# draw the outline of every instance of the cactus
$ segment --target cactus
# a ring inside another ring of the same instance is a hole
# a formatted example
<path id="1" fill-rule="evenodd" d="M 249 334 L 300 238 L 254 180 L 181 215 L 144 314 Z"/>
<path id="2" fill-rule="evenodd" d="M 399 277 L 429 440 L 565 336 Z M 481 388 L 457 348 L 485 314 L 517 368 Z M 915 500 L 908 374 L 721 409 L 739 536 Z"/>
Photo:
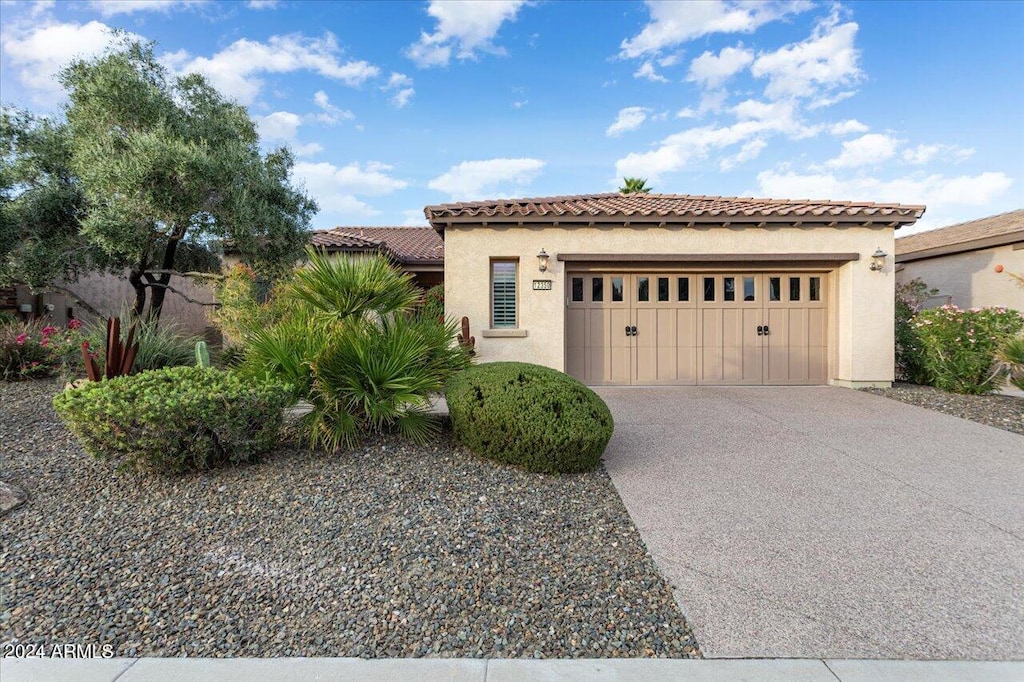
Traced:
<path id="1" fill-rule="evenodd" d="M 205 341 L 200 340 L 195 345 L 196 366 L 203 368 L 207 368 L 211 367 L 208 347 Z"/>
<path id="2" fill-rule="evenodd" d="M 464 316 L 461 321 L 461 328 L 462 330 L 458 337 L 459 344 L 468 350 L 470 354 L 475 354 L 475 337 L 471 336 L 470 331 L 470 325 L 468 317 Z"/>

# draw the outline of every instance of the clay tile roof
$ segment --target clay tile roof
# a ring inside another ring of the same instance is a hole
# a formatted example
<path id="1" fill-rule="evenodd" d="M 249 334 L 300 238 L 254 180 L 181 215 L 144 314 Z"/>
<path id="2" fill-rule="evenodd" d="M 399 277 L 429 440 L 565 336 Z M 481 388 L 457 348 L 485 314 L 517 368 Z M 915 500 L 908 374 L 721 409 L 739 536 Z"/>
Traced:
<path id="1" fill-rule="evenodd" d="M 451 219 L 472 219 L 478 223 L 483 221 L 500 222 L 526 217 L 543 218 L 568 222 L 578 222 L 582 219 L 600 218 L 661 220 L 683 219 L 699 222 L 776 219 L 801 220 L 816 218 L 816 222 L 861 222 L 869 220 L 903 225 L 915 222 L 925 210 L 925 206 L 819 200 L 789 200 L 735 197 L 655 194 L 636 194 L 606 193 L 601 194 L 496 200 L 442 204 L 426 207 L 424 211 L 427 218 L 435 228 L 442 229 Z"/>
<path id="2" fill-rule="evenodd" d="M 360 251 L 379 249 L 387 253 L 400 262 L 409 263 L 443 262 L 444 254 L 444 244 L 440 236 L 431 227 L 361 227 L 340 226 L 333 229 L 313 232 L 312 244 L 316 246 L 323 246 L 329 249 Z"/>
<path id="3" fill-rule="evenodd" d="M 938 255 L 962 252 L 997 245 L 995 242 L 1006 244 L 1024 240 L 1024 208 L 1013 211 L 902 237 L 895 241 L 897 257 L 904 256 L 906 260 L 913 260 L 916 254 Z"/>

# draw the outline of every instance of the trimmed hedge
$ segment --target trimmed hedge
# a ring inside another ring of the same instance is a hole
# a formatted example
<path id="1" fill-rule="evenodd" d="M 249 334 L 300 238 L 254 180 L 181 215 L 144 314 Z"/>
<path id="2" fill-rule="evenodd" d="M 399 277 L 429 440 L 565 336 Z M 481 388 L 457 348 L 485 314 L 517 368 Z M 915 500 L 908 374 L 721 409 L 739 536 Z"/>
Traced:
<path id="1" fill-rule="evenodd" d="M 446 384 L 446 397 L 455 435 L 467 448 L 480 455 L 500 462 L 522 466 L 529 471 L 541 473 L 572 473 L 590 470 L 598 465 L 613 431 L 612 415 L 603 400 L 583 384 L 563 373 L 537 365 L 513 362 L 494 362 L 475 366 L 458 373 Z"/>
<path id="2" fill-rule="evenodd" d="M 216 369 L 195 367 L 174 367 L 96 382 L 88 382 L 60 393 L 53 400 L 54 407 L 87 452 L 98 459 L 119 461 L 122 467 L 176 473 L 255 461 L 276 443 L 283 418 L 282 411 L 290 402 L 287 387 L 278 384 L 248 383 L 233 374 Z"/>

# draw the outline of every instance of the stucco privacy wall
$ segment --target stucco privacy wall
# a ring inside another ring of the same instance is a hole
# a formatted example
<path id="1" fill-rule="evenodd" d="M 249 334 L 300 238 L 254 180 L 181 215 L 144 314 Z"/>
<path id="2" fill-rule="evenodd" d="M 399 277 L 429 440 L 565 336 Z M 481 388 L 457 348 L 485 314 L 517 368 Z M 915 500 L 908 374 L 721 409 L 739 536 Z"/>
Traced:
<path id="1" fill-rule="evenodd" d="M 860 253 L 861 259 L 835 267 L 830 278 L 830 351 L 829 376 L 834 384 L 888 383 L 893 379 L 894 358 L 893 315 L 895 277 L 891 255 L 881 273 L 869 270 L 871 255 L 878 247 L 889 254 L 894 253 L 894 229 L 890 227 L 768 227 L 764 228 L 694 227 L 584 227 L 540 225 L 504 227 L 451 225 L 445 229 L 445 303 L 448 316 L 469 317 L 480 361 L 513 360 L 532 362 L 565 371 L 566 263 L 556 260 L 559 253 L 643 254 L 655 262 L 658 254 L 729 254 Z M 521 338 L 492 338 L 483 335 L 490 322 L 490 261 L 497 258 L 518 258 L 519 328 L 528 334 Z M 551 256 L 547 272 L 539 273 L 536 255 L 542 248 Z M 552 291 L 533 291 L 533 279 L 552 279 Z M 744 270 L 772 269 L 773 265 L 750 263 Z"/>
<path id="2" fill-rule="evenodd" d="M 1024 311 L 1024 288 L 1019 287 L 1006 273 L 1024 274 L 1024 242 L 1020 243 L 908 262 L 898 265 L 897 282 L 904 283 L 918 277 L 931 288 L 939 289 L 937 297 L 930 300 L 926 305 L 940 305 L 948 301 L 962 308 L 994 306 L 1002 306 Z M 998 265 L 1003 265 L 1003 272 L 997 273 L 994 268 Z"/>

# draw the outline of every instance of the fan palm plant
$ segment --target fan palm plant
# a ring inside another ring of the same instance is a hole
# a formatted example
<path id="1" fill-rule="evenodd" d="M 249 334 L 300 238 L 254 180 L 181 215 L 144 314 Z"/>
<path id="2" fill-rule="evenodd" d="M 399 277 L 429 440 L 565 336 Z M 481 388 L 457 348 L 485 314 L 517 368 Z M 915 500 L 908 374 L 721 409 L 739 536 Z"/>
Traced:
<path id="1" fill-rule="evenodd" d="M 1006 371 L 1011 384 L 1024 391 L 1024 336 L 1017 336 L 1004 342 L 999 351 L 997 357 L 1000 368 Z"/>
<path id="2" fill-rule="evenodd" d="M 653 191 L 653 188 L 647 186 L 647 178 L 629 177 L 623 177 L 624 185 L 618 189 L 621 194 L 646 193 Z"/>

